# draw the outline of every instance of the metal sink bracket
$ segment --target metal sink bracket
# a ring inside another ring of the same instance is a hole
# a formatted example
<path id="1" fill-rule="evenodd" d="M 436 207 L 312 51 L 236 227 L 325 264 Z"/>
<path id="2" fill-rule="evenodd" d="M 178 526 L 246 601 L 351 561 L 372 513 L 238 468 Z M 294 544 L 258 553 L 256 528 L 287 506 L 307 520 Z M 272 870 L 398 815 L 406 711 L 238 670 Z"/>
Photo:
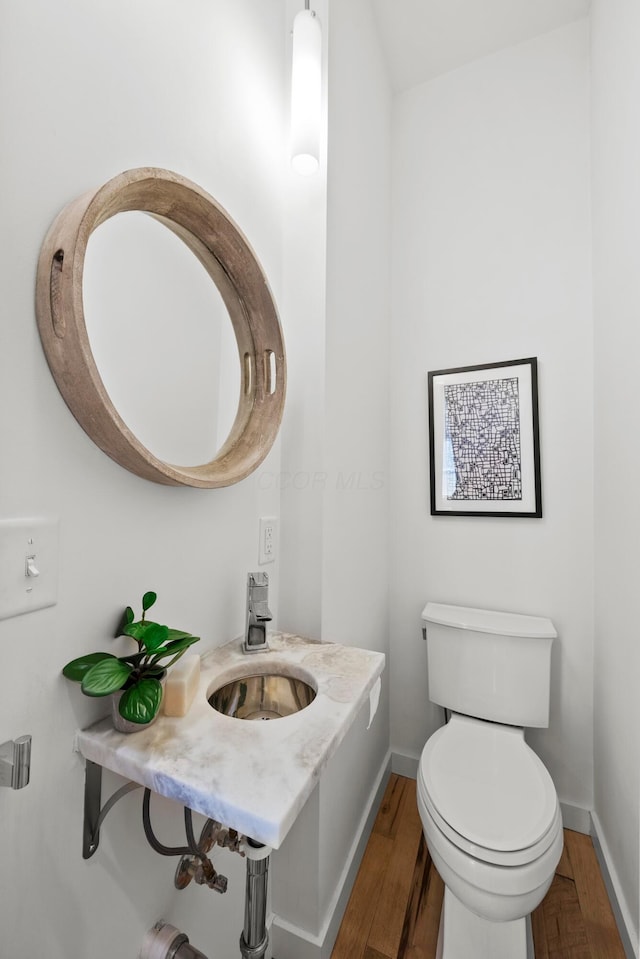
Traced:
<path id="1" fill-rule="evenodd" d="M 218 892 L 225 893 L 227 888 L 227 878 L 217 874 L 206 854 L 213 846 L 218 845 L 247 858 L 245 901 L 245 919 L 239 945 L 243 959 L 264 959 L 269 939 L 266 924 L 266 910 L 268 873 L 271 848 L 256 842 L 213 820 L 207 820 L 198 842 L 194 838 L 190 810 L 185 806 L 185 822 L 190 850 L 166 847 L 157 840 L 151 827 L 149 815 L 150 789 L 145 789 L 143 808 L 143 821 L 147 839 L 155 850 L 165 855 L 183 854 L 176 871 L 175 884 L 178 889 L 186 888 L 192 878 Z M 101 809 L 102 766 L 86 759 L 83 835 L 83 858 L 89 859 L 98 849 L 100 828 L 110 809 L 125 795 L 142 785 L 130 781 L 117 790 Z"/>
<path id="2" fill-rule="evenodd" d="M 101 809 L 102 775 L 102 766 L 86 759 L 85 778 L 83 840 L 83 859 L 89 859 L 98 849 L 101 824 L 110 810 L 120 798 L 137 788 L 141 788 L 140 784 L 130 781 L 117 790 Z"/>
<path id="3" fill-rule="evenodd" d="M 216 873 L 206 855 L 212 847 L 217 845 L 245 857 L 244 841 L 245 837 L 215 821 L 208 818 L 197 843 L 194 836 L 191 810 L 184 806 L 185 824 L 188 845 L 181 847 L 168 847 L 158 840 L 152 828 L 150 816 L 150 805 L 151 789 L 145 788 L 143 803 L 143 823 L 146 839 L 155 851 L 166 856 L 182 856 L 176 874 L 176 888 L 184 889 L 194 877 L 198 883 L 207 885 L 218 892 L 226 892 L 227 878 Z M 98 850 L 101 825 L 112 807 L 122 798 L 130 792 L 143 787 L 138 783 L 130 781 L 117 790 L 102 807 L 102 766 L 86 759 L 85 778 L 83 839 L 83 858 L 89 859 Z"/>

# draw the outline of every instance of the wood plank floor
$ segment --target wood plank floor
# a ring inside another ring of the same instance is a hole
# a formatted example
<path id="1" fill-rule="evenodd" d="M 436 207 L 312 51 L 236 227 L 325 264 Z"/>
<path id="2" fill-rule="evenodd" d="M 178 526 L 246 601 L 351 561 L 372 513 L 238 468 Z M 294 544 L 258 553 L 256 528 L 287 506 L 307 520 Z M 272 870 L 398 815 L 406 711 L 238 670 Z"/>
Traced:
<path id="1" fill-rule="evenodd" d="M 435 959 L 440 910 L 444 891 L 442 882 L 432 863 L 425 844 L 416 804 L 415 781 L 393 774 L 390 780 L 377 816 L 332 953 L 332 959 Z M 549 892 L 531 918 L 536 959 L 626 959 L 590 838 L 565 829 L 565 848 Z"/>

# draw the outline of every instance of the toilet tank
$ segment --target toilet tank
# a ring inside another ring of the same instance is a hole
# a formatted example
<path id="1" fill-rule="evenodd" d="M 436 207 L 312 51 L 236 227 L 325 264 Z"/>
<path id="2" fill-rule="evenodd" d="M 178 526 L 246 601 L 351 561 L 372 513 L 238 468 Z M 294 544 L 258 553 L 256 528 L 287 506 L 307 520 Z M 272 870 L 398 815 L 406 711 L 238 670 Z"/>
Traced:
<path id="1" fill-rule="evenodd" d="M 551 645 L 557 634 L 552 622 L 546 618 L 428 602 L 422 614 L 427 644 L 429 697 L 431 701 L 456 712 L 509 725 L 528 727 L 547 727 L 549 720 L 550 663 Z"/>

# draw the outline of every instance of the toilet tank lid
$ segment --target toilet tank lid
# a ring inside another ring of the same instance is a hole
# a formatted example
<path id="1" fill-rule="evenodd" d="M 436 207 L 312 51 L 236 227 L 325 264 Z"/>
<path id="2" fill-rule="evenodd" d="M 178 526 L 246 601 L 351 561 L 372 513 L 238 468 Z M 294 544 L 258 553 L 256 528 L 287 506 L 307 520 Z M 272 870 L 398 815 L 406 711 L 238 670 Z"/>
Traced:
<path id="1" fill-rule="evenodd" d="M 557 633 L 553 624 L 548 618 L 512 613 L 428 602 L 422 612 L 423 622 L 429 622 L 456 628 L 509 636 L 551 639 L 556 637 Z"/>

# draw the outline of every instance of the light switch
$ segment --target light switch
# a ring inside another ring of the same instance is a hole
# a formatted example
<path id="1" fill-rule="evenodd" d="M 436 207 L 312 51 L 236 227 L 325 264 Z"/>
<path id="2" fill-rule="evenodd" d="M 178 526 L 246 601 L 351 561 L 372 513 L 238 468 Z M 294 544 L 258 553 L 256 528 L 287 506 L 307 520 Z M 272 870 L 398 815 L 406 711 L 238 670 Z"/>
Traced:
<path id="1" fill-rule="evenodd" d="M 22 519 L 0 520 L 0 619 L 5 619 L 56 604 L 58 591 L 58 520 L 54 518 L 30 518 Z"/>

